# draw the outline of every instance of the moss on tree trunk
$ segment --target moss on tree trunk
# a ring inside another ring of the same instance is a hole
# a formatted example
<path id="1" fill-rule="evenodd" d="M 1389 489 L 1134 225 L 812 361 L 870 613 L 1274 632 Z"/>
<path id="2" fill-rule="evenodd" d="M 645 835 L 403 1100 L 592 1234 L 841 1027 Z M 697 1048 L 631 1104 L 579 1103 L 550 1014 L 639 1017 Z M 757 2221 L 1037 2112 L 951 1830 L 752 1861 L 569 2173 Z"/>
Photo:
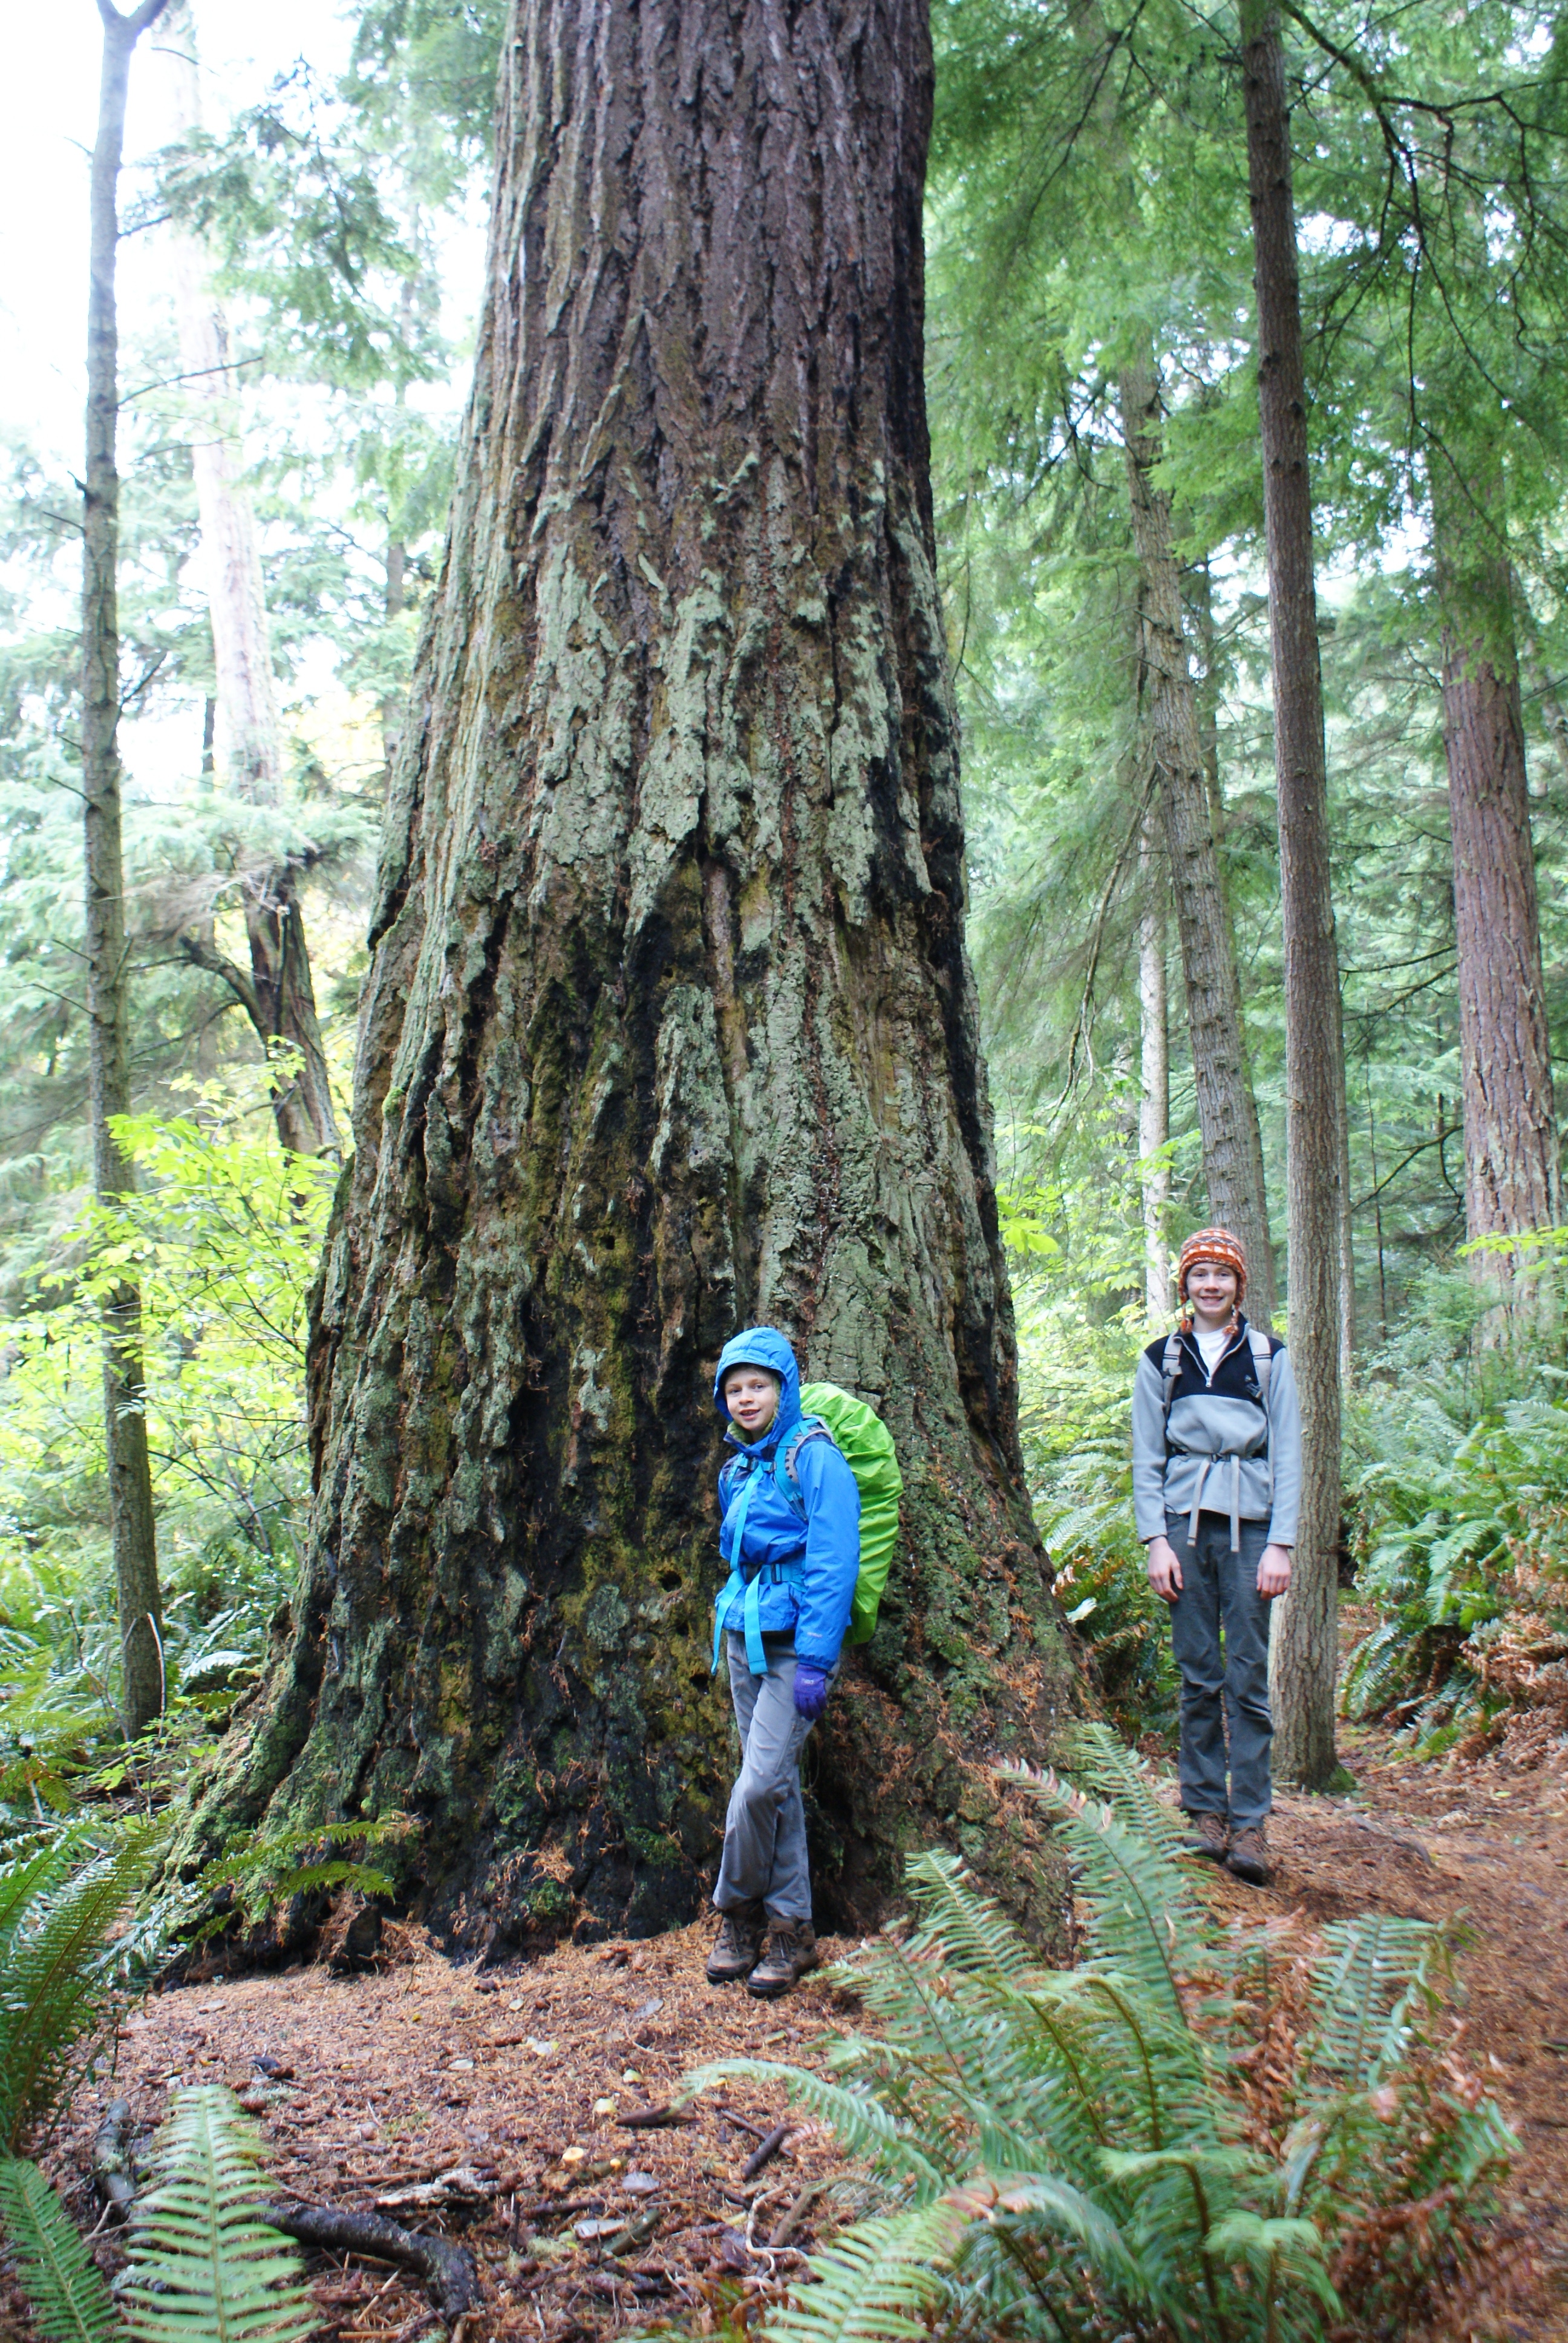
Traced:
<path id="1" fill-rule="evenodd" d="M 967 953 L 956 727 L 935 583 L 922 378 L 920 205 L 932 74 L 921 0 L 782 11 L 765 0 L 637 13 L 604 0 L 529 0 L 505 44 L 488 295 L 450 538 L 393 779 L 356 1075 L 356 1129 L 317 1299 L 310 1394 L 318 1483 L 308 1566 L 288 1642 L 207 1795 L 203 1835 L 236 1824 L 410 1814 L 401 1885 L 461 1941 L 499 1948 L 558 1928 L 645 1930 L 690 1917 L 712 1875 L 732 1765 L 728 1699 L 709 1678 L 719 1434 L 709 1392 L 717 1352 L 737 1325 L 767 1318 L 792 1332 L 809 1373 L 849 1383 L 886 1412 L 907 1473 L 903 1534 L 881 1625 L 813 1741 L 820 1919 L 865 1918 L 898 1880 L 904 1850 L 939 1838 L 968 1849 L 1046 1929 L 1060 1907 L 1059 1866 L 1000 1804 L 987 1769 L 999 1752 L 1040 1759 L 1074 1689 L 1021 1480 L 1012 1323 L 994 1204 L 990 1124 Z"/>

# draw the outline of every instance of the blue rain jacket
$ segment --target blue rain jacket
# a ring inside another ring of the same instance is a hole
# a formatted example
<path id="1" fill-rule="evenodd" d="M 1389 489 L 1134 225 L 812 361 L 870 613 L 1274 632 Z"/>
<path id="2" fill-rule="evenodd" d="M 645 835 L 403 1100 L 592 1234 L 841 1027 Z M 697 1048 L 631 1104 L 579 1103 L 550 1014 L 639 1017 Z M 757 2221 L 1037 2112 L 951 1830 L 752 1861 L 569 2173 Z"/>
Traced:
<path id="1" fill-rule="evenodd" d="M 726 1627 L 740 1632 L 747 1624 L 761 1634 L 793 1631 L 797 1659 L 827 1671 L 836 1665 L 849 1619 L 859 1564 L 859 1491 L 850 1466 L 830 1438 L 808 1438 L 795 1456 L 805 1521 L 791 1500 L 795 1490 L 782 1459 L 801 1416 L 799 1369 L 790 1344 L 779 1332 L 767 1327 L 744 1330 L 726 1343 L 713 1386 L 716 1405 L 729 1425 L 726 1440 L 740 1453 L 728 1460 L 719 1475 L 720 1554 L 731 1574 L 719 1598 Z M 729 1416 L 723 1395 L 724 1375 L 739 1365 L 761 1366 L 781 1378 L 779 1403 L 772 1423 L 755 1443 L 748 1443 Z M 749 1653 L 754 1674 L 763 1673 L 759 1644 L 749 1634 Z M 742 1551 L 734 1551 L 739 1523 Z"/>

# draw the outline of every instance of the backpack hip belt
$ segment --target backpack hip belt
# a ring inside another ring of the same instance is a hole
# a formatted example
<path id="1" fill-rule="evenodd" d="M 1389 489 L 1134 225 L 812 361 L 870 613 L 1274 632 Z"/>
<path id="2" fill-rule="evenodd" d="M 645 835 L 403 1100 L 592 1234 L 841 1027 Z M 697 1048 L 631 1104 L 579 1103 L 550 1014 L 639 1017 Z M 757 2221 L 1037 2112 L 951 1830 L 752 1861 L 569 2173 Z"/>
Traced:
<path id="1" fill-rule="evenodd" d="M 1199 1530 L 1199 1520 L 1209 1473 L 1213 1466 L 1229 1463 L 1231 1467 L 1230 1503 L 1231 1552 L 1240 1552 L 1240 1470 L 1243 1459 L 1239 1452 L 1227 1452 L 1203 1457 L 1190 1512 L 1189 1542 L 1195 1547 Z"/>
<path id="2" fill-rule="evenodd" d="M 749 1672 L 755 1677 L 767 1674 L 768 1664 L 760 1624 L 760 1601 L 763 1584 L 800 1586 L 805 1576 L 799 1564 L 762 1564 L 748 1581 L 736 1567 L 718 1597 L 715 1623 L 712 1673 L 719 1669 L 725 1628 L 737 1604 L 740 1612 L 739 1631 L 744 1633 Z"/>

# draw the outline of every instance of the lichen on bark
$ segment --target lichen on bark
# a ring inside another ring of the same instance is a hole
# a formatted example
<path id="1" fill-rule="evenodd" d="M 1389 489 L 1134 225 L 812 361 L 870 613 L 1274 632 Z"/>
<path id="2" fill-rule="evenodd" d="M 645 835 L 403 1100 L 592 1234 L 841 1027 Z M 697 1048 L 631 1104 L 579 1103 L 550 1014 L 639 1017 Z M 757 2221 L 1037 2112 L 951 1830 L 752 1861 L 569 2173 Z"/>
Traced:
<path id="1" fill-rule="evenodd" d="M 985 1853 L 1011 1902 L 1048 1932 L 1060 1913 L 1060 1870 L 1000 1804 L 988 1769 L 998 1753 L 1040 1758 L 1075 1692 L 1021 1479 L 1013 1341 L 968 960 L 957 737 L 934 576 L 922 382 L 920 209 L 931 85 L 920 0 L 627 11 L 605 0 L 525 0 L 504 47 L 489 289 L 451 531 L 390 790 L 356 1073 L 356 1156 L 340 1189 L 316 1302 L 309 1404 L 318 1481 L 308 1560 L 286 1644 L 207 1790 L 198 1829 L 411 1814 L 421 1827 L 395 1845 L 400 1886 L 458 1941 L 502 1948 L 560 1928 L 644 1930 L 691 1916 L 712 1873 L 731 1764 L 732 1725 L 709 1670 L 716 1555 L 714 1359 L 737 1323 L 769 1318 L 792 1332 L 808 1373 L 853 1385 L 886 1413 L 907 1471 L 903 1534 L 878 1638 L 851 1662 L 817 1750 L 812 1794 L 822 1919 L 869 1918 L 910 1846 L 940 1838 Z"/>

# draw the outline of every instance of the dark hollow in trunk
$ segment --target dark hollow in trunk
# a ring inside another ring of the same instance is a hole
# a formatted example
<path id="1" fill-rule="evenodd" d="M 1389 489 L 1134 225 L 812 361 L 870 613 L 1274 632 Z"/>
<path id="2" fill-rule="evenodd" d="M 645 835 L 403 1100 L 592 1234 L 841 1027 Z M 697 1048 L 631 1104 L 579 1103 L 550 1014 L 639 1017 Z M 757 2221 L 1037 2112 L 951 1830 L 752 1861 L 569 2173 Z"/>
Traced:
<path id="1" fill-rule="evenodd" d="M 851 1661 L 810 1760 L 820 1920 L 863 1917 L 898 1884 L 903 1851 L 938 1837 L 962 1847 L 1047 1932 L 1060 1914 L 1061 1873 L 990 1781 L 996 1754 L 1042 1756 L 1073 1687 L 1020 1475 L 1012 1323 L 993 1196 L 990 1131 L 963 931 L 965 877 L 955 729 L 934 577 L 922 374 L 921 196 L 932 75 L 922 0 L 628 11 L 608 0 L 535 0 L 514 14 L 502 71 L 488 294 L 450 536 L 392 783 L 356 1072 L 356 1155 L 341 1186 L 316 1308 L 310 1403 L 319 1495 L 291 1641 L 207 1801 L 206 1824 L 409 1813 L 401 1886 L 460 1942 L 499 1948 L 558 1928 L 646 1930 L 691 1917 L 711 1876 L 733 1759 L 727 1697 L 709 1677 L 720 1448 L 709 1386 L 721 1342 L 748 1320 L 783 1323 L 810 1372 L 853 1386 L 887 1413 L 906 1470 L 904 1531 L 877 1641 Z"/>

